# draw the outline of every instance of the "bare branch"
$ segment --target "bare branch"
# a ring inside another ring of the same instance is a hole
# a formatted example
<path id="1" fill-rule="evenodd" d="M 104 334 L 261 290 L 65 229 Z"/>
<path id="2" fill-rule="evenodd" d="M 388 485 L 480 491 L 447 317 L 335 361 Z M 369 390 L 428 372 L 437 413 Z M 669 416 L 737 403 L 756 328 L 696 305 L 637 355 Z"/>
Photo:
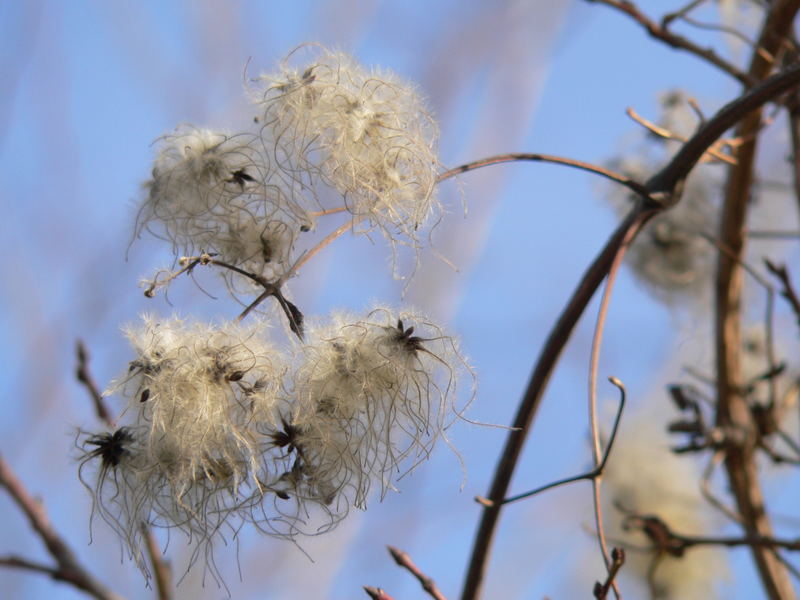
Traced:
<path id="1" fill-rule="evenodd" d="M 363 588 L 364 590 L 372 600 L 394 600 L 392 596 L 391 596 L 382 589 L 369 586 L 364 586 Z"/>
<path id="2" fill-rule="evenodd" d="M 647 30 L 650 36 L 662 41 L 674 48 L 687 51 L 717 67 L 724 72 L 740 81 L 744 86 L 749 87 L 757 83 L 758 79 L 740 69 L 717 54 L 713 49 L 701 47 L 685 37 L 672 33 L 667 27 L 652 20 L 642 13 L 634 3 L 624 0 L 586 0 L 589 2 L 603 4 L 626 14 Z"/>
<path id="3" fill-rule="evenodd" d="M 649 193 L 642 195 L 643 203 L 635 208 L 618 227 L 583 276 L 550 333 L 538 358 L 498 463 L 488 497 L 492 504 L 485 506 L 475 540 L 462 595 L 462 600 L 472 600 L 479 596 L 489 552 L 499 517 L 502 498 L 506 497 L 510 481 L 553 369 L 576 324 L 600 284 L 607 274 L 623 240 L 632 240 L 637 232 L 654 216 L 676 201 L 675 194 L 681 183 L 711 145 L 728 129 L 754 110 L 800 84 L 800 64 L 771 78 L 724 107 L 693 136 L 663 169 L 648 180 L 646 187 Z"/>
<path id="4" fill-rule="evenodd" d="M 782 289 L 780 293 L 789 303 L 800 325 L 800 298 L 797 294 L 792 283 L 785 265 L 778 266 L 767 259 L 765 264 L 769 271 L 779 279 L 782 285 Z"/>
<path id="5" fill-rule="evenodd" d="M 50 569 L 47 573 L 52 576 L 54 572 L 58 573 L 58 579 L 67 582 L 98 600 L 118 600 L 122 598 L 111 591 L 93 577 L 80 564 L 72 551 L 51 525 L 42 505 L 30 495 L 2 457 L 0 457 L 0 485 L 6 489 L 14 501 L 27 517 L 30 524 L 46 546 L 48 551 L 58 565 L 57 569 Z M 25 568 L 42 571 L 42 569 L 34 569 L 31 562 Z"/>
<path id="6" fill-rule="evenodd" d="M 103 396 L 92 376 L 88 368 L 89 354 L 82 340 L 78 340 L 76 350 L 78 362 L 76 373 L 77 378 L 86 388 L 93 402 L 98 418 L 111 428 L 114 424 L 113 419 L 105 404 Z"/>
<path id="7" fill-rule="evenodd" d="M 416 565 L 407 553 L 389 545 L 388 549 L 392 557 L 398 565 L 409 571 L 420 583 L 427 594 L 436 600 L 446 600 L 446 598 L 438 588 L 434 580 L 423 573 Z"/>
<path id="8" fill-rule="evenodd" d="M 753 179 L 757 139 L 756 133 L 761 122 L 761 110 L 753 110 L 738 124 L 735 135 L 747 140 L 737 151 L 737 165 L 730 167 L 722 209 L 719 242 L 733 254 L 720 253 L 718 260 L 715 314 L 716 318 L 717 426 L 737 429 L 745 433 L 738 442 L 730 435 L 725 450 L 725 468 L 747 538 L 768 538 L 772 536 L 772 529 L 765 507 L 755 459 L 758 437 L 757 428 L 745 395 L 741 393 L 741 316 L 743 273 L 739 260 L 743 256 L 746 238 L 744 234 L 747 210 Z M 771 56 L 775 56 L 789 32 L 800 5 L 800 0 L 779 0 L 773 2 L 762 27 L 757 46 Z M 752 545 L 751 551 L 767 596 L 773 600 L 788 600 L 796 596 L 786 569 L 772 549 Z M 760 52 L 753 52 L 748 73 L 755 80 L 765 79 L 775 66 Z M 776 81 L 774 76 L 753 90 L 763 89 L 770 81 Z"/>
<path id="9" fill-rule="evenodd" d="M 518 161 L 530 161 L 557 164 L 593 173 L 616 182 L 630 189 L 638 195 L 646 194 L 647 190 L 642 184 L 628 177 L 602 167 L 581 161 L 552 155 L 533 153 L 511 153 L 498 155 L 475 161 L 447 170 L 438 176 L 437 181 L 439 182 L 466 172 L 492 165 Z"/>

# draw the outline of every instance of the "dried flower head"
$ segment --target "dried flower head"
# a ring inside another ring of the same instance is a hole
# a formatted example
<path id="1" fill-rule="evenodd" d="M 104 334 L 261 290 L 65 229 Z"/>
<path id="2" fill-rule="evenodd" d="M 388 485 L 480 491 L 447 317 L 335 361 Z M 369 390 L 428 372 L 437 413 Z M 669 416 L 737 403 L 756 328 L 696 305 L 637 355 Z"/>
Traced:
<path id="1" fill-rule="evenodd" d="M 607 535 L 631 549 L 626 555 L 625 569 L 621 571 L 622 577 L 635 576 L 643 586 L 650 589 L 652 598 L 691 600 L 716 597 L 715 587 L 725 576 L 727 569 L 722 551 L 712 548 L 693 548 L 678 557 L 659 545 L 662 541 L 657 536 L 651 537 L 641 523 L 654 516 L 678 534 L 701 535 L 711 527 L 712 517 L 710 508 L 701 496 L 696 483 L 700 478 L 697 465 L 672 453 L 669 448 L 669 441 L 661 425 L 664 421 L 652 409 L 628 415 L 620 432 L 605 471 L 603 493 L 609 510 L 605 511 Z"/>
<path id="2" fill-rule="evenodd" d="M 295 173 L 304 173 L 309 185 L 317 177 L 334 188 L 343 196 L 346 208 L 351 214 L 367 223 L 367 228 L 378 227 L 393 241 L 400 235 L 415 243 L 416 232 L 438 208 L 434 192 L 439 163 L 436 153 L 437 127 L 416 90 L 392 73 L 366 69 L 346 54 L 316 48 L 318 54 L 301 68 L 292 68 L 285 60 L 278 73 L 261 77 L 263 88 L 254 94 L 266 132 L 274 143 L 280 164 Z"/>
<path id="3" fill-rule="evenodd" d="M 295 400 L 291 420 L 303 474 L 308 474 L 315 487 L 293 492 L 314 500 L 326 502 L 342 493 L 357 507 L 364 507 L 371 482 L 376 479 L 383 493 L 392 488 L 396 480 L 429 456 L 436 439 L 442 435 L 460 412 L 456 407 L 456 382 L 466 374 L 472 374 L 455 341 L 438 327 L 418 315 L 377 308 L 361 319 L 339 314 L 330 326 L 312 331 L 309 344 L 302 349 L 300 365 L 294 375 Z"/>
<path id="4" fill-rule="evenodd" d="M 141 566 L 141 523 L 182 531 L 196 545 L 193 560 L 204 555 L 207 567 L 214 569 L 209 558 L 215 538 L 237 531 L 247 514 L 249 506 L 260 501 L 265 491 L 260 481 L 268 479 L 262 457 L 267 442 L 257 433 L 260 428 L 277 426 L 276 410 L 284 370 L 271 346 L 266 342 L 262 324 L 245 327 L 228 324 L 218 327 L 200 323 L 188 324 L 178 319 L 160 321 L 146 315 L 141 326 L 128 328 L 127 334 L 136 354 L 126 374 L 111 389 L 129 400 L 123 418 L 127 424 L 114 433 L 90 437 L 84 444 L 97 447 L 86 451 L 81 467 L 93 458 L 101 458 L 97 482 L 92 487 L 98 511 L 121 535 Z"/>
<path id="5" fill-rule="evenodd" d="M 676 205 L 653 218 L 639 234 L 627 252 L 626 259 L 638 280 L 657 298 L 668 303 L 686 299 L 698 299 L 702 297 L 714 265 L 716 250 L 712 244 L 705 236 L 711 235 L 717 225 L 712 192 L 707 167 L 698 167 L 687 179 L 682 196 Z M 645 180 L 650 170 L 644 164 L 633 161 L 625 161 L 616 166 L 618 170 L 637 180 Z M 626 213 L 631 205 L 631 198 L 623 196 L 615 191 L 609 198 L 619 214 Z"/>
<path id="6" fill-rule="evenodd" d="M 145 184 L 147 194 L 140 209 L 137 221 L 137 231 L 145 229 L 172 242 L 176 257 L 204 252 L 217 254 L 221 260 L 271 278 L 279 276 L 288 268 L 288 262 L 297 234 L 309 225 L 307 216 L 290 198 L 274 175 L 274 170 L 257 136 L 244 133 L 232 135 L 182 124 L 174 133 L 162 138 L 150 181 Z"/>
<path id="7" fill-rule="evenodd" d="M 139 475 L 142 464 L 142 431 L 129 427 L 121 427 L 114 431 L 88 435 L 82 432 L 81 454 L 78 473 L 80 481 L 92 494 L 92 520 L 97 514 L 117 533 L 124 544 L 130 557 L 149 579 L 150 574 L 145 555 L 141 524 L 146 523 L 149 515 L 149 504 L 144 496 Z M 85 471 L 90 466 L 96 466 L 94 480 L 88 480 Z"/>

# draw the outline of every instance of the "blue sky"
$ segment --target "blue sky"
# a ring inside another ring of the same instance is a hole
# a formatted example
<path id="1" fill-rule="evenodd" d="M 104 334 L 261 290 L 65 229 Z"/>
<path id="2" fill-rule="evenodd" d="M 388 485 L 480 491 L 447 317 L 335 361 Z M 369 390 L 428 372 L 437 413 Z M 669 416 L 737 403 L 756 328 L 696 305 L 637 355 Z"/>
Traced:
<path id="1" fill-rule="evenodd" d="M 629 106 L 656 120 L 660 90 L 687 89 L 710 112 L 737 93 L 737 84 L 696 59 L 653 43 L 635 25 L 606 8 L 582 2 L 446 0 L 439 2 L 208 2 L 5 2 L 0 9 L 0 62 L 6 93 L 0 97 L 0 176 L 4 219 L 0 221 L 5 257 L 0 263 L 5 310 L 0 312 L 3 407 L 0 450 L 33 492 L 42 496 L 55 524 L 95 574 L 128 598 L 153 597 L 102 523 L 95 523 L 93 545 L 89 541 L 90 498 L 76 479 L 74 438 L 78 427 L 97 428 L 86 394 L 73 379 L 75 340 L 81 337 L 91 350 L 93 372 L 102 386 L 123 371 L 130 354 L 119 328 L 143 311 L 232 318 L 238 311 L 218 286 L 219 300 L 208 300 L 189 280 L 178 282 L 169 298 L 144 299 L 138 279 L 169 263 L 169 251 L 152 240 L 140 240 L 128 251 L 140 186 L 151 170 L 152 141 L 181 122 L 233 128 L 252 118 L 243 90 L 244 78 L 272 68 L 294 46 L 311 40 L 352 52 L 365 64 L 379 64 L 418 84 L 440 121 L 442 162 L 449 166 L 502 152 L 535 150 L 602 164 L 629 148 L 638 131 L 623 111 Z M 323 315 L 336 308 L 364 309 L 373 301 L 415 305 L 449 323 L 478 373 L 480 388 L 470 417 L 486 423 L 508 424 L 538 348 L 579 276 L 614 226 L 615 215 L 601 200 L 605 185 L 586 175 L 548 165 L 519 164 L 493 167 L 444 184 L 440 192 L 449 214 L 433 236 L 438 250 L 459 268 L 456 272 L 429 252 L 405 295 L 386 267 L 389 250 L 381 239 L 344 238 L 326 251 L 292 286 L 293 296 L 307 314 Z M 239 548 L 240 582 L 233 547 L 218 553 L 234 598 L 359 597 L 361 585 L 383 586 L 397 598 L 419 597 L 418 583 L 395 566 L 383 549 L 387 543 L 406 549 L 451 597 L 457 596 L 479 512 L 471 497 L 485 493 L 504 435 L 503 429 L 460 424 L 451 431 L 469 472 L 464 489 L 457 459 L 442 445 L 431 462 L 403 481 L 403 490 L 351 517 L 334 533 L 302 542 L 314 564 L 289 544 L 243 532 Z M 487 597 L 530 598 L 586 596 L 599 572 L 592 539 L 584 530 L 590 519 L 588 487 L 580 485 L 507 508 L 489 575 Z M 656 386 L 682 365 L 678 352 L 709 334 L 707 321 L 684 312 L 670 313 L 623 272 L 609 319 L 601 375 L 617 375 L 628 385 L 634 404 L 663 401 Z M 519 492 L 587 467 L 586 368 L 595 304 L 576 333 L 551 384 L 513 487 Z M 5 496 L 0 496 L 0 551 L 48 561 L 43 548 Z M 0 570 L 0 585 L 12 597 L 78 598 L 72 590 L 37 576 Z M 202 571 L 196 568 L 183 581 L 176 596 L 216 598 L 225 595 L 210 581 L 200 593 Z M 752 572 L 745 554 L 734 556 L 738 597 L 749 597 Z M 656 16 L 675 8 L 676 2 L 648 1 L 648 13 Z M 180 546 L 174 539 L 168 553 L 179 564 Z"/>

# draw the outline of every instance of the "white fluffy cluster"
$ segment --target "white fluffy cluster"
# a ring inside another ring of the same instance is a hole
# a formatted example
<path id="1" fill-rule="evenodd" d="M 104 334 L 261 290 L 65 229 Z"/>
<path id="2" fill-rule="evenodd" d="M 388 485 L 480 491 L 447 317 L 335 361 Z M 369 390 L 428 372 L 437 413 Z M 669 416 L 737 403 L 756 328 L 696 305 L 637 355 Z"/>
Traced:
<path id="1" fill-rule="evenodd" d="M 712 189 L 705 167 L 698 167 L 687 179 L 682 196 L 676 205 L 653 218 L 638 235 L 626 253 L 626 261 L 639 281 L 658 299 L 668 303 L 684 300 L 702 299 L 713 269 L 717 250 L 705 236 L 713 236 L 716 230 L 716 213 Z M 614 166 L 617 170 L 639 181 L 645 181 L 652 171 L 645 163 L 637 161 L 625 161 Z M 635 199 L 621 193 L 615 188 L 609 198 L 616 211 L 621 215 L 626 214 Z"/>
<path id="2" fill-rule="evenodd" d="M 419 316 L 378 308 L 363 318 L 337 316 L 329 326 L 310 331 L 311 341 L 285 354 L 269 344 L 263 324 L 213 326 L 174 319 L 159 322 L 151 317 L 126 332 L 136 354 L 126 374 L 109 390 L 127 399 L 121 427 L 114 432 L 86 437 L 81 472 L 93 458 L 100 458 L 97 481 L 87 485 L 94 493 L 96 510 L 125 540 L 132 556 L 143 569 L 141 524 L 181 531 L 195 546 L 195 559 L 205 557 L 205 564 L 213 569 L 213 543 L 235 533 L 247 522 L 272 535 L 291 538 L 300 533 L 318 533 L 334 527 L 352 507 L 364 508 L 373 481 L 386 493 L 397 479 L 429 456 L 435 442 L 456 417 L 456 378 L 471 373 L 454 340 Z"/>
<path id="3" fill-rule="evenodd" d="M 151 179 L 146 183 L 147 195 L 138 215 L 138 229 L 146 228 L 158 236 L 170 240 L 177 256 L 206 252 L 218 255 L 220 259 L 259 275 L 274 278 L 286 271 L 297 234 L 309 223 L 303 211 L 287 194 L 281 186 L 273 183 L 274 170 L 256 135 L 244 133 L 234 135 L 183 125 L 161 139 Z"/>
<path id="4" fill-rule="evenodd" d="M 629 251 L 628 260 L 635 273 L 657 297 L 667 300 L 688 296 L 697 297 L 701 295 L 713 269 L 716 251 L 712 243 L 703 235 L 713 235 L 715 228 L 713 205 L 711 199 L 710 187 L 702 178 L 702 174 L 695 174 L 688 179 L 682 197 L 676 206 L 656 216 L 637 237 Z"/>
<path id="5" fill-rule="evenodd" d="M 381 485 L 381 495 L 393 487 L 393 482 L 428 456 L 438 436 L 442 435 L 455 415 L 456 382 L 469 368 L 458 351 L 455 341 L 422 317 L 409 313 L 398 313 L 379 307 L 362 320 L 339 314 L 330 326 L 315 331 L 311 342 L 301 349 L 299 367 L 294 375 L 293 386 L 296 401 L 292 411 L 292 425 L 297 429 L 299 442 L 304 450 L 303 464 L 312 474 L 316 485 L 322 484 L 323 493 L 343 491 L 357 507 L 364 507 L 370 484 L 374 481 Z"/>
<path id="6" fill-rule="evenodd" d="M 689 549 L 682 558 L 659 552 L 640 527 L 633 526 L 632 514 L 642 517 L 656 516 L 676 533 L 687 535 L 707 535 L 712 518 L 709 506 L 701 496 L 697 486 L 700 474 L 696 465 L 670 451 L 668 438 L 662 427 L 663 417 L 650 410 L 629 415 L 616 441 L 603 478 L 603 488 L 607 535 L 627 549 L 625 567 L 620 573 L 623 578 L 636 578 L 642 587 L 635 596 L 648 597 L 644 589 L 650 589 L 649 597 L 679 600 L 698 600 L 717 597 L 715 588 L 727 575 L 725 553 L 717 548 L 702 547 Z"/>
<path id="7" fill-rule="evenodd" d="M 262 76 L 263 89 L 253 94 L 260 108 L 264 130 L 275 142 L 281 166 L 298 175 L 296 180 L 313 185 L 316 177 L 339 192 L 347 209 L 352 215 L 380 228 L 393 241 L 398 233 L 411 240 L 416 240 L 416 232 L 438 207 L 434 193 L 439 164 L 436 153 L 438 128 L 415 89 L 392 73 L 366 69 L 348 55 L 321 49 L 311 61 L 298 69 L 284 63 L 279 73 Z"/>
<path id="8" fill-rule="evenodd" d="M 430 454 L 434 444 L 456 417 L 456 379 L 472 374 L 452 338 L 420 316 L 378 308 L 362 318 L 337 316 L 330 325 L 308 331 L 309 340 L 284 353 L 269 343 L 264 324 L 214 326 L 145 317 L 143 324 L 125 331 L 136 354 L 127 372 L 110 390 L 128 401 L 116 431 L 84 437 L 80 476 L 95 498 L 95 510 L 125 539 L 131 555 L 144 571 L 142 525 L 184 533 L 193 546 L 192 560 L 202 560 L 216 578 L 212 544 L 232 537 L 246 524 L 284 538 L 320 533 L 336 525 L 352 507 L 365 508 L 370 488 L 379 487 L 382 495 Z M 239 319 L 270 295 L 278 301 L 298 338 L 304 337 L 303 313 L 286 298 L 284 284 L 304 261 L 296 251 L 300 233 L 314 228 L 316 218 L 335 213 L 349 213 L 350 220 L 306 252 L 308 258 L 349 227 L 357 233 L 380 229 L 392 243 L 419 249 L 417 231 L 439 209 L 434 194 L 439 165 L 435 152 L 437 128 L 414 89 L 391 74 L 365 69 L 349 56 L 320 49 L 308 64 L 297 71 L 284 62 L 276 74 L 262 76 L 253 97 L 258 109 L 254 130 L 232 134 L 183 124 L 159 141 L 156 159 L 137 218 L 136 234 L 146 230 L 170 242 L 180 270 L 152 281 L 147 293 L 200 264 L 221 267 L 232 292 L 259 293 Z M 92 463 L 99 463 L 94 484 L 83 473 Z"/>
<path id="9" fill-rule="evenodd" d="M 291 267 L 299 232 L 315 227 L 315 214 L 339 210 L 348 211 L 354 218 L 353 230 L 362 233 L 378 227 L 394 246 L 401 244 L 418 248 L 418 230 L 439 208 L 434 192 L 439 166 L 436 154 L 437 127 L 414 88 L 391 73 L 368 70 L 347 55 L 321 49 L 309 64 L 297 71 L 285 62 L 277 73 L 260 77 L 258 90 L 250 90 L 259 112 L 256 129 L 232 134 L 183 124 L 160 140 L 151 179 L 145 184 L 146 193 L 137 217 L 137 234 L 145 229 L 172 243 L 176 261 L 185 255 L 214 254 L 218 259 L 271 281 L 279 280 Z"/>
<path id="10" fill-rule="evenodd" d="M 161 322 L 145 316 L 143 326 L 126 330 L 137 357 L 130 363 L 127 375 L 111 388 L 129 401 L 123 416 L 126 425 L 115 432 L 118 444 L 103 443 L 103 435 L 90 438 L 89 444 L 97 446 L 86 458 L 100 456 L 103 460 L 95 491 L 99 513 L 127 540 L 132 555 L 141 564 L 141 523 L 177 529 L 197 543 L 197 551 L 207 551 L 213 538 L 237 531 L 251 496 L 263 493 L 261 481 L 263 443 L 257 429 L 273 424 L 284 369 L 257 327 L 189 325 L 178 319 Z"/>

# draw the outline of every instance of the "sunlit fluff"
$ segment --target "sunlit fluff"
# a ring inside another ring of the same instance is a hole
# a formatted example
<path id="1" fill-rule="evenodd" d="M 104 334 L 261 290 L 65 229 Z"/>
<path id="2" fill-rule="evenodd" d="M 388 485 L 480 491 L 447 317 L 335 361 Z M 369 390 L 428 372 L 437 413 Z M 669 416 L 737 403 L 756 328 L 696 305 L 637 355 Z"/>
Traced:
<path id="1" fill-rule="evenodd" d="M 274 176 L 272 162 L 260 146 L 259 137 L 244 133 L 234 135 L 183 125 L 161 139 L 151 178 L 145 185 L 146 193 L 137 218 L 137 232 L 144 228 L 170 241 L 177 256 L 206 252 L 218 255 L 219 259 L 258 274 L 273 278 L 282 274 L 288 266 L 289 257 L 297 235 L 308 222 L 302 210 L 292 202 Z"/>
<path id="2" fill-rule="evenodd" d="M 713 234 L 716 226 L 714 206 L 708 172 L 701 166 L 687 179 L 684 190 L 677 204 L 654 217 L 639 234 L 627 251 L 626 260 L 637 278 L 658 299 L 668 302 L 686 299 L 702 299 L 714 265 L 716 250 L 707 237 Z M 642 181 L 646 179 L 650 171 L 645 165 L 636 161 L 625 161 L 615 167 L 635 179 Z M 609 197 L 618 213 L 623 214 L 631 208 L 633 199 L 621 194 L 616 188 Z"/>
<path id="3" fill-rule="evenodd" d="M 313 486 L 300 486 L 294 493 L 328 503 L 338 495 L 344 495 L 357 507 L 364 508 L 371 483 L 376 482 L 383 493 L 393 488 L 395 481 L 429 456 L 436 440 L 441 437 L 462 409 L 457 408 L 456 382 L 472 378 L 472 373 L 453 339 L 443 333 L 439 327 L 419 315 L 379 307 L 362 319 L 347 315 L 337 315 L 330 325 L 312 330 L 309 343 L 299 353 L 300 364 L 294 375 L 295 403 L 291 413 L 291 424 L 296 430 L 303 472 L 308 473 Z"/>
<path id="4" fill-rule="evenodd" d="M 672 453 L 669 448 L 669 441 L 662 427 L 665 418 L 653 410 L 628 416 L 616 441 L 603 478 L 603 492 L 605 496 L 607 535 L 628 549 L 622 577 L 638 577 L 642 586 L 650 589 L 650 597 L 668 600 L 698 600 L 716 597 L 715 587 L 727 574 L 724 552 L 716 548 L 692 548 L 682 557 L 660 554 L 652 541 L 639 528 L 631 526 L 630 515 L 658 517 L 678 534 L 703 535 L 708 532 L 711 519 L 711 510 L 700 494 L 697 485 L 700 475 L 695 464 Z"/>
<path id="5" fill-rule="evenodd" d="M 312 47 L 317 50 L 315 58 L 300 68 L 294 68 L 284 61 L 278 73 L 261 76 L 262 87 L 254 93 L 266 134 L 275 147 L 278 163 L 305 185 L 313 185 L 314 178 L 320 178 L 343 196 L 346 208 L 354 216 L 371 226 L 378 226 L 393 241 L 400 235 L 416 241 L 416 232 L 439 207 L 434 194 L 439 162 L 436 154 L 437 126 L 414 88 L 392 73 L 366 69 L 348 55 Z"/>
<path id="6" fill-rule="evenodd" d="M 123 418 L 128 437 L 115 462 L 106 460 L 106 455 L 87 447 L 86 460 L 99 456 L 103 459 L 94 489 L 98 512 L 128 541 L 133 557 L 141 556 L 139 529 L 142 523 L 182 530 L 189 538 L 209 546 L 215 538 L 240 527 L 241 509 L 259 499 L 264 493 L 262 478 L 264 440 L 256 433 L 259 428 L 276 425 L 276 409 L 283 371 L 274 351 L 265 341 L 262 326 L 241 327 L 230 323 L 219 327 L 200 323 L 187 324 L 177 318 L 161 321 L 145 316 L 142 325 L 129 327 L 126 332 L 136 355 L 127 372 L 111 389 L 129 400 Z M 87 444 L 97 445 L 97 436 Z"/>

